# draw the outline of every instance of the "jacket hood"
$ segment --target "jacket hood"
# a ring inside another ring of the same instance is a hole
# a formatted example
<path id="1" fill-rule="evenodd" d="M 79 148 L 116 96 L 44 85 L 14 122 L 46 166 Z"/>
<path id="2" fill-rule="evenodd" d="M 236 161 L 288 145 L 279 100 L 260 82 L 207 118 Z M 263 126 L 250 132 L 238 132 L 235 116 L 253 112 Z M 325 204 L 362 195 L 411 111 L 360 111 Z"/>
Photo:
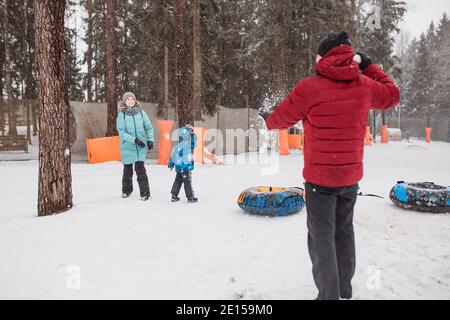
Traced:
<path id="1" fill-rule="evenodd" d="M 184 141 L 189 142 L 191 138 L 191 134 L 189 129 L 187 127 L 183 127 L 178 130 L 178 134 L 179 142 L 180 142 Z"/>
<path id="2" fill-rule="evenodd" d="M 355 53 L 352 47 L 345 45 L 340 45 L 330 50 L 317 64 L 315 70 L 317 74 L 333 80 L 342 81 L 347 81 L 354 80 L 359 78 L 360 72 L 358 64 L 353 60 Z"/>
<path id="3" fill-rule="evenodd" d="M 132 107 L 128 107 L 125 102 L 126 101 L 121 101 L 119 104 L 119 112 L 124 112 L 128 114 L 135 114 L 142 110 L 142 108 L 141 104 L 137 101 L 136 101 L 134 106 Z"/>

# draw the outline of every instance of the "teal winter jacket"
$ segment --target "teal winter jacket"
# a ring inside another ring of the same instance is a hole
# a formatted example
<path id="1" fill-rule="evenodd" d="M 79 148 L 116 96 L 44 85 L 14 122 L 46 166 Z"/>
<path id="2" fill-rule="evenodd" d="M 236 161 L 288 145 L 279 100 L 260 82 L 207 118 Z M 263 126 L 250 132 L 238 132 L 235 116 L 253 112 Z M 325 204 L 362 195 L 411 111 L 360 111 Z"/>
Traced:
<path id="1" fill-rule="evenodd" d="M 142 109 L 137 101 L 133 112 L 127 112 L 127 109 L 123 102 L 121 103 L 116 123 L 118 132 L 120 136 L 120 150 L 121 160 L 123 164 L 131 164 L 140 161 L 145 161 L 147 153 L 147 141 L 154 141 L 153 128 L 147 114 Z M 145 147 L 141 149 L 135 143 L 136 138 L 145 143 Z"/>

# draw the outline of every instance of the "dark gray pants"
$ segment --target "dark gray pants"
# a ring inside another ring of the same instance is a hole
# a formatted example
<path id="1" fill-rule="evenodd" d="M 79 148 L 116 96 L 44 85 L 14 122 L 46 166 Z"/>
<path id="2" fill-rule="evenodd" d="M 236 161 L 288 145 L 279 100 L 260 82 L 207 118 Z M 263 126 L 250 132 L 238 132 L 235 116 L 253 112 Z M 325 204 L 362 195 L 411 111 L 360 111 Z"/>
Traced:
<path id="1" fill-rule="evenodd" d="M 313 277 L 319 292 L 318 299 L 325 299 L 351 298 L 352 294 L 351 280 L 355 271 L 355 243 L 353 225 L 353 211 L 357 196 L 358 185 L 334 188 L 320 186 L 307 183 L 305 184 L 308 234 L 308 248 L 313 267 Z"/>
<path id="2" fill-rule="evenodd" d="M 148 177 L 146 171 L 143 161 L 136 161 L 134 167 L 137 175 L 137 179 L 140 191 L 140 196 L 142 197 L 146 196 L 150 196 Z M 133 175 L 133 164 L 124 165 L 122 183 L 122 192 L 127 194 L 131 194 L 133 190 L 133 183 L 132 179 Z"/>
<path id="3" fill-rule="evenodd" d="M 178 196 L 180 190 L 182 185 L 184 185 L 185 194 L 188 199 L 193 197 L 194 195 L 192 185 L 192 178 L 191 171 L 186 171 L 188 172 L 178 172 L 176 173 L 176 177 L 171 191 L 172 195 L 177 196 Z"/>

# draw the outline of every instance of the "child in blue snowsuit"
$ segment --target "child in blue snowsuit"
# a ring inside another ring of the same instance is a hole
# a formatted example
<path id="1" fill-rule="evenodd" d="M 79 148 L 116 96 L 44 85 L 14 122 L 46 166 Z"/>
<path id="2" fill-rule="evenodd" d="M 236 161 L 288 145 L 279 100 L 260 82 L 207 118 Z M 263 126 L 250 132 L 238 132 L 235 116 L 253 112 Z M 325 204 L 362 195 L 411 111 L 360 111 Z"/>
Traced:
<path id="1" fill-rule="evenodd" d="M 194 195 L 192 184 L 192 171 L 194 168 L 194 157 L 193 153 L 197 142 L 197 138 L 191 126 L 180 127 L 178 132 L 179 138 L 179 143 L 173 148 L 168 166 L 172 170 L 175 166 L 176 176 L 171 192 L 172 196 L 172 203 L 180 200 L 178 195 L 183 183 L 185 192 L 185 193 L 189 203 L 196 202 L 199 200 Z"/>

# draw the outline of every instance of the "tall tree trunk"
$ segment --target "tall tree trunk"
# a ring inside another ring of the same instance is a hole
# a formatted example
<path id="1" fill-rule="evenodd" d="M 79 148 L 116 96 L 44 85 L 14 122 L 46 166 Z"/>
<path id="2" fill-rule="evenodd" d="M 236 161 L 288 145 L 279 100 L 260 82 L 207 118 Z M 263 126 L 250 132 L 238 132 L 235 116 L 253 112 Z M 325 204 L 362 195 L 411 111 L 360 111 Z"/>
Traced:
<path id="1" fill-rule="evenodd" d="M 23 0 L 22 15 L 23 19 L 22 30 L 22 36 L 21 40 L 22 46 L 22 62 L 25 67 L 25 77 L 23 81 L 23 87 L 25 87 L 24 93 L 24 97 L 26 100 L 25 104 L 26 108 L 27 120 L 27 135 L 28 143 L 32 145 L 31 136 L 31 130 L 30 128 L 31 124 L 30 120 L 31 116 L 31 110 L 32 102 L 30 101 L 31 97 L 31 83 L 32 71 L 31 62 L 29 58 L 28 37 L 28 0 Z"/>
<path id="2" fill-rule="evenodd" d="M 92 83 L 92 68 L 93 46 L 93 0 L 87 0 L 88 23 L 87 28 L 87 53 L 86 57 L 87 67 L 87 102 L 93 102 Z"/>
<path id="3" fill-rule="evenodd" d="M 201 43 L 200 16 L 200 0 L 193 0 L 193 42 L 192 46 L 193 50 L 193 99 L 194 119 L 198 121 L 202 121 L 202 108 L 201 104 L 202 90 L 202 66 Z"/>
<path id="4" fill-rule="evenodd" d="M 118 112 L 117 107 L 117 90 L 116 67 L 116 38 L 115 34 L 116 18 L 115 14 L 116 6 L 116 0 L 107 0 L 106 5 L 106 31 L 107 51 L 106 55 L 107 73 L 106 87 L 107 103 L 107 129 L 106 136 L 113 136 L 117 135 L 116 124 L 116 120 Z"/>
<path id="5" fill-rule="evenodd" d="M 163 82 L 164 80 L 163 88 L 164 86 L 163 95 L 163 117 L 166 119 L 170 118 L 169 117 L 169 66 L 169 49 L 167 43 L 166 43 L 164 47 L 164 77 Z"/>
<path id="6" fill-rule="evenodd" d="M 6 134 L 5 133 L 5 113 L 3 99 L 3 86 L 1 83 L 0 88 L 0 98 L 1 96 L 0 103 L 0 130 L 2 135 Z M 0 79 L 4 78 L 3 77 L 3 61 L 4 60 L 0 59 Z"/>
<path id="7" fill-rule="evenodd" d="M 65 0 L 36 0 L 35 9 L 36 39 L 36 73 L 38 85 L 39 101 L 39 174 L 38 201 L 38 215 L 43 216 L 63 212 L 72 208 L 72 191 L 71 162 L 69 134 L 69 118 L 68 107 L 65 101 L 65 93 L 66 89 L 65 82 L 64 20 Z"/>
<path id="8" fill-rule="evenodd" d="M 280 53 L 278 57 L 277 62 L 278 67 L 276 73 L 277 71 L 277 91 L 281 96 L 285 96 L 287 92 L 286 91 L 286 44 L 284 38 L 286 34 L 286 30 L 285 26 L 286 20 L 284 12 L 285 10 L 284 3 L 285 2 L 281 1 L 277 3 L 277 22 L 279 29 L 280 34 L 276 37 L 277 51 Z"/>
<path id="9" fill-rule="evenodd" d="M 188 106 L 188 70 L 187 47 L 187 38 L 186 27 L 187 15 L 186 0 L 175 0 L 175 20 L 176 54 L 176 66 L 177 70 L 176 74 L 177 94 L 177 110 L 179 126 L 183 126 L 187 124 L 192 124 L 193 120 L 193 116 L 191 110 Z"/>
<path id="10" fill-rule="evenodd" d="M 12 77 L 11 70 L 11 64 L 10 41 L 10 32 L 8 16 L 8 0 L 4 0 L 3 7 L 3 31 L 5 62 L 4 64 L 5 70 L 6 89 L 7 99 L 6 103 L 8 118 L 8 134 L 12 136 L 17 136 L 16 119 L 16 111 L 15 109 L 17 105 L 12 103 L 13 95 Z"/>
<path id="11" fill-rule="evenodd" d="M 97 72 L 94 75 L 93 73 L 94 87 L 94 96 L 93 98 L 95 102 L 99 102 L 99 76 Z M 94 55 L 93 61 L 95 61 L 95 67 L 97 67 L 98 55 L 98 45 L 96 45 L 95 48 L 94 53 L 93 51 Z"/>
<path id="12" fill-rule="evenodd" d="M 35 100 L 37 97 L 35 83 L 33 77 L 33 71 L 35 68 L 35 51 L 33 51 L 35 44 L 32 37 L 33 32 L 29 32 L 30 25 L 28 24 L 27 33 L 27 37 L 28 61 L 26 75 L 26 80 L 27 88 L 30 99 Z M 30 104 L 31 111 L 31 115 L 33 131 L 33 136 L 37 136 L 38 128 L 38 123 L 37 119 L 38 107 L 37 100 Z M 28 2 L 29 8 L 31 7 L 33 14 L 35 10 L 35 1 L 29 0 L 25 0 Z M 30 27 L 34 28 L 34 24 Z"/>

